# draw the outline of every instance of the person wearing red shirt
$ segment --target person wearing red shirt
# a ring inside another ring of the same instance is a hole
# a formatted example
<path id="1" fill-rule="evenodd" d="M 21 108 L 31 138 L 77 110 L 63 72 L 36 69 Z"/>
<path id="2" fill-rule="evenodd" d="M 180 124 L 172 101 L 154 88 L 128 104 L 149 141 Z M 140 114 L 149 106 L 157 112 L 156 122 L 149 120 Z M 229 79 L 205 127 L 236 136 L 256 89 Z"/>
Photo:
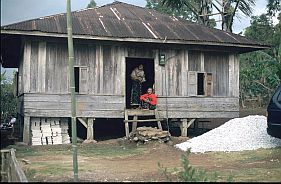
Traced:
<path id="1" fill-rule="evenodd" d="M 157 96 L 151 92 L 153 91 L 152 88 L 148 88 L 147 93 L 140 96 L 140 99 L 142 103 L 142 108 L 147 109 L 153 110 L 156 109 L 157 100 Z"/>

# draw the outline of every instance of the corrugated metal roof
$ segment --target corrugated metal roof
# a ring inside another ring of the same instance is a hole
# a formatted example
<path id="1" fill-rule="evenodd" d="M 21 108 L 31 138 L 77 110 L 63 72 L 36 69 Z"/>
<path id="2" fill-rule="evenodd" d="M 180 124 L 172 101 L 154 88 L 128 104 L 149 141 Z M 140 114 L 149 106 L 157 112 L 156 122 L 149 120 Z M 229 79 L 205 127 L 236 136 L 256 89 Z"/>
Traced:
<path id="1" fill-rule="evenodd" d="M 196 42 L 204 42 L 220 44 L 222 45 L 227 44 L 254 46 L 266 46 L 268 45 L 251 40 L 239 35 L 215 29 L 210 28 L 188 21 L 160 13 L 154 10 L 140 7 L 120 2 L 114 2 L 114 3 L 95 8 L 91 8 L 78 11 L 72 12 L 73 21 L 73 35 L 81 35 L 114 38 L 137 38 L 153 40 L 171 40 L 185 42 L 191 41 Z M 67 34 L 66 13 L 59 14 L 21 22 L 1 27 L 1 30 L 20 31 L 37 31 L 45 33 Z"/>

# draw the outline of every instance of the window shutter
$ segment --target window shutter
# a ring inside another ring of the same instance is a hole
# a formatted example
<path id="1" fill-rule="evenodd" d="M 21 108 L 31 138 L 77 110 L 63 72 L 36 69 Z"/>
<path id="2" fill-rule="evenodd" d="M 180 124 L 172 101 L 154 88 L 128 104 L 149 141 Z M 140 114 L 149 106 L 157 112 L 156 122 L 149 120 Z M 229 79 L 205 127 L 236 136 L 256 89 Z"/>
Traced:
<path id="1" fill-rule="evenodd" d="M 197 72 L 193 71 L 189 71 L 188 74 L 188 96 L 196 96 L 197 94 Z"/>
<path id="2" fill-rule="evenodd" d="M 84 94 L 88 93 L 88 68 L 86 67 L 80 67 L 79 76 L 80 74 L 79 79 L 80 79 L 79 84 L 79 93 Z"/>
<path id="3" fill-rule="evenodd" d="M 205 73 L 205 88 L 206 96 L 213 96 L 213 78 L 212 73 Z"/>

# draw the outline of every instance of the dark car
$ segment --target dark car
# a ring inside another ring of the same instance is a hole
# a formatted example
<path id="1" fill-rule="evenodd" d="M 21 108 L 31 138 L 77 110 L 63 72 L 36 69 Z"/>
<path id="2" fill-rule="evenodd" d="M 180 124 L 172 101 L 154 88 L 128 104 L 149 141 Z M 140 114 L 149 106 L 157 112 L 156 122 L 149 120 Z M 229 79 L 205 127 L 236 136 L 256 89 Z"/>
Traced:
<path id="1" fill-rule="evenodd" d="M 281 138 L 281 84 L 277 89 L 273 95 L 267 108 L 267 126 L 268 124 L 267 130 L 268 134 L 274 137 Z"/>

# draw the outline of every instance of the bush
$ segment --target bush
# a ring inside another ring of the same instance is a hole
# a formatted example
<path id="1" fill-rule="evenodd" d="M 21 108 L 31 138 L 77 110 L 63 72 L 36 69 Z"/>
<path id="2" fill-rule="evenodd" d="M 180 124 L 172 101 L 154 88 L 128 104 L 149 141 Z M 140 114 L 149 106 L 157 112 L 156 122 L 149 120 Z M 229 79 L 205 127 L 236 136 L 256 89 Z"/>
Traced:
<path id="1" fill-rule="evenodd" d="M 200 182 L 213 181 L 217 181 L 218 177 L 217 173 L 212 173 L 207 177 L 206 171 L 201 169 L 197 169 L 191 166 L 189 163 L 188 157 L 190 153 L 190 150 L 187 150 L 186 154 L 181 156 L 183 157 L 181 159 L 182 170 L 179 170 L 176 168 L 175 167 L 173 171 L 168 171 L 166 167 L 165 169 L 158 161 L 158 168 L 162 175 L 164 175 L 168 181 L 177 180 L 175 181 L 184 182 Z M 229 176 L 228 181 L 230 181 L 233 179 L 230 177 Z"/>

